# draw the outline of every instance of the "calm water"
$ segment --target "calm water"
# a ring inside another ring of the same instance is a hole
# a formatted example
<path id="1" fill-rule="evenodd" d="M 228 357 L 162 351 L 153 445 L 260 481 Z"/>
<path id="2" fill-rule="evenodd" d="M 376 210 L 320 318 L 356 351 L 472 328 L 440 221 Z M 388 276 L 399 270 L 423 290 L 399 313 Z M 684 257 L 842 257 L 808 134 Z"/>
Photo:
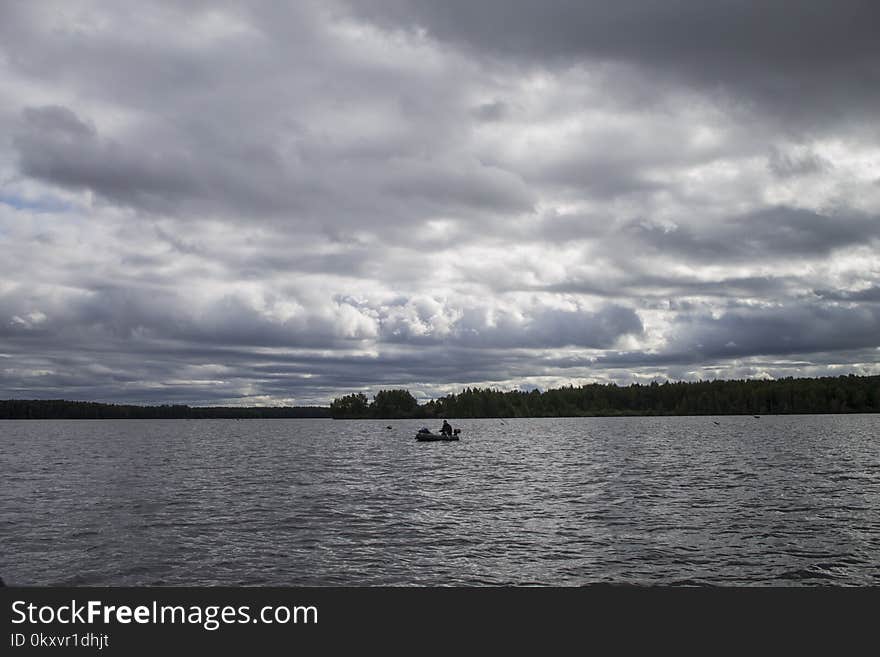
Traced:
<path id="1" fill-rule="evenodd" d="M 412 437 L 423 421 L 333 421 L 329 420 L 7 421 L 0 423 L 0 575 L 11 585 L 441 585 L 635 583 L 643 584 L 796 585 L 880 585 L 880 416 L 822 416 L 488 420 L 452 421 L 463 429 L 460 443 L 417 443 Z"/>

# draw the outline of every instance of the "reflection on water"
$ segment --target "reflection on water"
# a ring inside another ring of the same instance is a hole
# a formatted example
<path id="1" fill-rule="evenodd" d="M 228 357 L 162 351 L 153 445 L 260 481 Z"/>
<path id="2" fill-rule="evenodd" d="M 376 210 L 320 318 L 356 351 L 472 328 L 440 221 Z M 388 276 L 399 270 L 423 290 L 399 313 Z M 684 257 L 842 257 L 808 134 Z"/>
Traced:
<path id="1" fill-rule="evenodd" d="M 880 415 L 822 416 L 461 420 L 462 440 L 457 443 L 418 443 L 413 434 L 425 421 L 342 421 L 320 420 L 6 421 L 0 424 L 0 575 L 11 585 L 441 585 L 524 584 L 579 585 L 587 583 L 837 585 L 880 584 Z"/>

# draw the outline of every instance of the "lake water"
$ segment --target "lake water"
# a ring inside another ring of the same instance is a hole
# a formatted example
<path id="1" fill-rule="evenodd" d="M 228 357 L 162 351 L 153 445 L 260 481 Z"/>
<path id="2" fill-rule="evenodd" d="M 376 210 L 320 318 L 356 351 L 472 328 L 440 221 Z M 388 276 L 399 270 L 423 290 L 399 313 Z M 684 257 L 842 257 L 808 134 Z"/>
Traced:
<path id="1" fill-rule="evenodd" d="M 425 421 L 244 420 L 0 421 L 0 575 L 11 585 L 576 585 L 594 583 L 760 585 L 880 585 L 880 415 L 810 416 L 452 420 L 463 432 L 459 443 L 417 443 L 413 433 Z"/>

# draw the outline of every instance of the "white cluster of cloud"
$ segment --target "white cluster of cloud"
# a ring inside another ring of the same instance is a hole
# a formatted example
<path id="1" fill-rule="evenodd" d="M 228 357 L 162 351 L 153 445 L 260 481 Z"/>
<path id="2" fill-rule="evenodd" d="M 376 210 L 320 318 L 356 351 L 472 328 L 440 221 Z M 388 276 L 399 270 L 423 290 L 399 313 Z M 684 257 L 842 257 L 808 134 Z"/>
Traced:
<path id="1" fill-rule="evenodd" d="M 0 5 L 0 396 L 194 403 L 323 403 L 344 392 L 402 385 L 428 397 L 474 384 L 509 388 L 600 381 L 750 377 L 880 372 L 880 45 L 875 33 L 880 11 L 873 3 L 677 2 L 386 1 L 274 3 L 57 1 Z"/>

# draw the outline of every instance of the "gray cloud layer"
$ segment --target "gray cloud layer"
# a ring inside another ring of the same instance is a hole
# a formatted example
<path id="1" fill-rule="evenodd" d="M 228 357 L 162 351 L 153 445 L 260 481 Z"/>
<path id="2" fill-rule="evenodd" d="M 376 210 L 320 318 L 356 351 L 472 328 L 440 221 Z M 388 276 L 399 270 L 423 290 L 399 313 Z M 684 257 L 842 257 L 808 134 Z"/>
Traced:
<path id="1" fill-rule="evenodd" d="M 851 0 L 796 3 L 783 1 L 723 0 L 709 3 L 696 0 L 665 2 L 581 0 L 493 0 L 478 2 L 455 0 L 439 3 L 430 0 L 352 1 L 351 6 L 364 19 L 392 29 L 423 30 L 445 42 L 529 66 L 577 65 L 584 61 L 624 64 L 672 83 L 689 84 L 709 94 L 723 94 L 732 104 L 757 104 L 759 111 L 771 110 L 792 117 L 824 122 L 829 112 L 842 116 L 854 114 L 864 119 L 880 98 L 880 50 L 875 27 L 880 19 L 880 7 L 869 0 Z"/>
<path id="2" fill-rule="evenodd" d="M 875 121 L 880 102 L 880 47 L 876 3 L 674 2 L 305 2 L 287 8 L 251 3 L 180 3 L 169 0 L 148 5 L 113 2 L 6 3 L 0 9 L 0 284 L 0 397 L 59 397 L 146 402 L 237 403 L 315 403 L 345 392 L 403 385 L 426 397 L 472 384 L 512 387 L 659 378 L 750 377 L 880 372 L 880 140 Z"/>

